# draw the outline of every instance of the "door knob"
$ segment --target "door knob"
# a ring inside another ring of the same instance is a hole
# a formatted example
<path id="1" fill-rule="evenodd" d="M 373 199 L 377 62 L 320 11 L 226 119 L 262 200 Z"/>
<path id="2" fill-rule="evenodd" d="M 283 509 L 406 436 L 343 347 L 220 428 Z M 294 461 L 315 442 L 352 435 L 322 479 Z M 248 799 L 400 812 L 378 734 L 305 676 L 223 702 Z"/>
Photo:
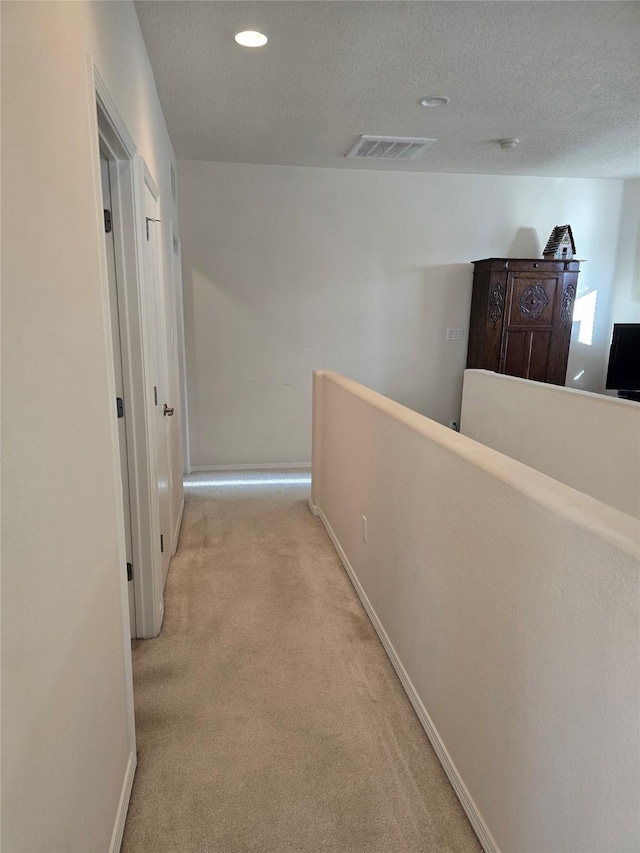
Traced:
<path id="1" fill-rule="evenodd" d="M 163 412 L 164 416 L 173 416 L 174 412 L 174 407 L 169 407 L 165 402 Z"/>

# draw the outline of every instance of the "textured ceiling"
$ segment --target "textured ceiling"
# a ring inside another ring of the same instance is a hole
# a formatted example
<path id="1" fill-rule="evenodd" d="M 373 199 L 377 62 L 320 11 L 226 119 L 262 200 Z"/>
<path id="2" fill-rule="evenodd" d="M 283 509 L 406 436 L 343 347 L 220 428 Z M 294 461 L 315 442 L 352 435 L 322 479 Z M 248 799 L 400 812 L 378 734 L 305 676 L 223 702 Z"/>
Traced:
<path id="1" fill-rule="evenodd" d="M 182 159 L 415 171 L 590 177 L 630 177 L 640 174 L 640 2 L 557 0 L 553 2 L 496 2 L 335 0 L 331 3 L 314 0 L 204 0 L 139 0 L 136 6 L 177 157 Z M 438 142 L 412 162 L 344 160 L 344 155 L 361 134 L 435 137 Z M 266 47 L 251 50 L 234 44 L 235 32 L 255 28 L 270 36 Z M 452 101 L 443 108 L 424 108 L 417 103 L 423 95 L 447 95 Z M 506 136 L 522 140 L 517 150 L 503 150 L 495 142 Z"/>

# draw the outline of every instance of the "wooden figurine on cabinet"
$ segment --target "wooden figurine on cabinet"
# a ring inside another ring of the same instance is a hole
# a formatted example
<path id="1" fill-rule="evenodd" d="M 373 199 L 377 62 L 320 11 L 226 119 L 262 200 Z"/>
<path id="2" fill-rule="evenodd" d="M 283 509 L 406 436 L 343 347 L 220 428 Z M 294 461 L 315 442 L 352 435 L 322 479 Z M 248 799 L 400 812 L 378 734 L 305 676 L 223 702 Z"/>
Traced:
<path id="1" fill-rule="evenodd" d="M 474 262 L 474 273 L 467 368 L 479 368 L 538 381 L 561 385 L 565 384 L 573 311 L 580 260 L 555 260 L 490 258 Z"/>

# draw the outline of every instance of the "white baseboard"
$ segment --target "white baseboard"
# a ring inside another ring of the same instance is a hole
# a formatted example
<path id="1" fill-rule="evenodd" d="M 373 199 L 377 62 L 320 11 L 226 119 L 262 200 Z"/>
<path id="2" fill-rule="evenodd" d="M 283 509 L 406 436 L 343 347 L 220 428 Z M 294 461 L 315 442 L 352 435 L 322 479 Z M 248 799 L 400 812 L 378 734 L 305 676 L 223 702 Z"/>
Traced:
<path id="1" fill-rule="evenodd" d="M 257 464 L 244 464 L 213 466 L 191 466 L 191 473 L 208 472 L 243 471 L 293 470 L 302 469 L 311 469 L 311 462 L 300 462 L 298 463 L 279 463 Z"/>
<path id="2" fill-rule="evenodd" d="M 318 514 L 359 597 L 374 627 L 420 721 L 482 846 L 485 853 L 500 853 L 498 845 L 490 832 L 431 719 L 395 650 L 382 624 L 369 600 L 331 526 L 321 508 L 317 507 L 309 501 L 312 514 Z"/>
<path id="3" fill-rule="evenodd" d="M 178 515 L 177 522 L 173 532 L 172 553 L 172 557 L 176 553 L 179 537 L 180 530 L 184 512 L 185 502 L 183 495 L 181 502 L 180 509 Z"/>
<path id="4" fill-rule="evenodd" d="M 109 848 L 109 853 L 119 853 L 121 847 L 126 819 L 133 783 L 137 761 L 136 752 L 132 751 L 129 756 L 124 778 L 114 826 L 111 841 Z"/>

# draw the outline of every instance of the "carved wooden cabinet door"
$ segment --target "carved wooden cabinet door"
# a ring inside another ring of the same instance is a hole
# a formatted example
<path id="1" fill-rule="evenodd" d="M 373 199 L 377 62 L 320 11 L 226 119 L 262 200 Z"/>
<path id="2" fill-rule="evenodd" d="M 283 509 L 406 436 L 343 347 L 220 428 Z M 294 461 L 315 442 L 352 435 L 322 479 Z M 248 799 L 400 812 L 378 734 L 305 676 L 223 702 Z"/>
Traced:
<path id="1" fill-rule="evenodd" d="M 475 262 L 474 285 L 470 326 L 470 336 L 467 367 L 479 367 L 534 380 L 564 385 L 570 340 L 572 316 L 579 268 L 579 261 L 552 261 L 517 259 L 488 259 Z"/>
<path id="2" fill-rule="evenodd" d="M 554 309 L 562 287 L 562 273 L 553 277 L 544 278 L 526 273 L 509 273 L 507 284 L 507 299 L 506 314 L 503 329 L 500 364 L 500 372 L 539 381 L 546 381 L 554 326 Z"/>

